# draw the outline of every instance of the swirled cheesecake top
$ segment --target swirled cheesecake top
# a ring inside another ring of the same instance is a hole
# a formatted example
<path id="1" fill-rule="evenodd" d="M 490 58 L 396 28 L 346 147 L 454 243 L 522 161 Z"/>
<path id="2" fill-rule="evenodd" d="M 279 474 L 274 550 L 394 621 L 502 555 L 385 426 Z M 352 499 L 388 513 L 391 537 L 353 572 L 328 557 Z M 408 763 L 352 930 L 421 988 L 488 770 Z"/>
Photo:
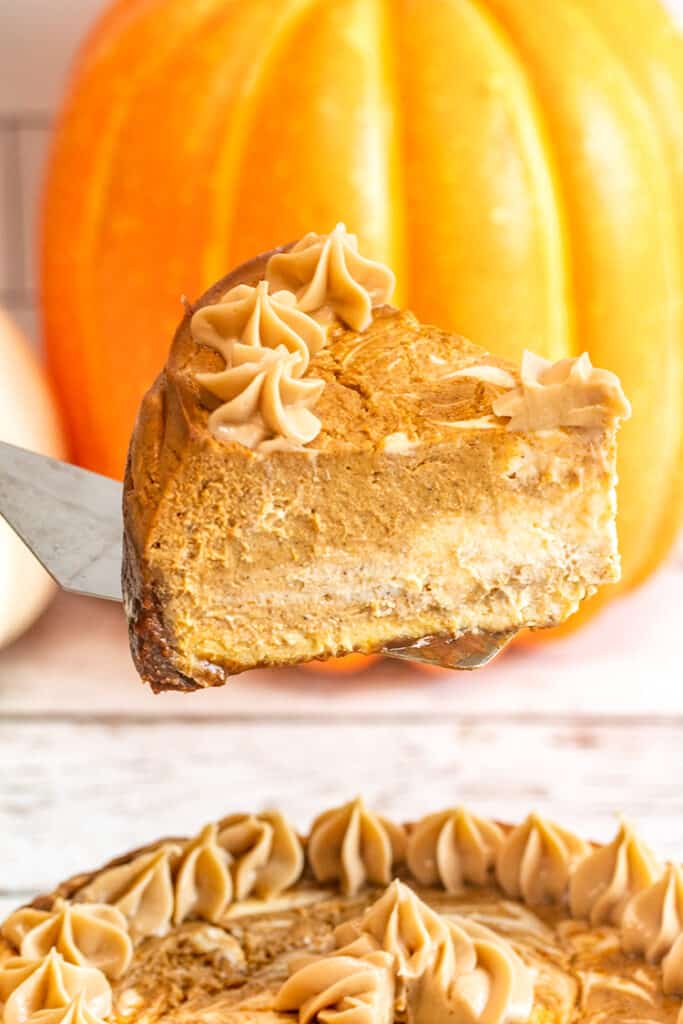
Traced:
<path id="1" fill-rule="evenodd" d="M 319 815 L 305 839 L 277 812 L 232 815 L 205 826 L 194 838 L 159 842 L 89 875 L 80 876 L 7 918 L 0 942 L 0 997 L 3 1024 L 96 1024 L 104 1021 L 281 1024 L 453 1024 L 457 1022 L 558 1024 L 566 1022 L 683 1023 L 683 872 L 677 864 L 662 865 L 629 824 L 622 822 L 613 841 L 599 848 L 535 813 L 515 827 L 504 826 L 459 807 L 448 808 L 405 827 L 377 814 L 358 799 Z"/>

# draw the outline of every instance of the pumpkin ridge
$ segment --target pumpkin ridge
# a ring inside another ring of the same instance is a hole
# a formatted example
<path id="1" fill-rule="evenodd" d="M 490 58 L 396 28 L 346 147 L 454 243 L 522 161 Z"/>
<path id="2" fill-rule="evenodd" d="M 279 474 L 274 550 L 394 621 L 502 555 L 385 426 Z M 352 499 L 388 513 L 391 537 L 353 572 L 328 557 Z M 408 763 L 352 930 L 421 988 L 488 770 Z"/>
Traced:
<path id="1" fill-rule="evenodd" d="M 517 54 L 488 13 L 473 3 L 435 3 L 433 16 L 425 19 L 415 5 L 404 0 L 400 8 L 402 109 L 409 139 L 406 210 L 411 232 L 410 307 L 423 319 L 474 338 L 481 345 L 514 361 L 519 358 L 522 338 L 553 359 L 568 355 L 563 255 L 554 194 L 538 127 L 540 114 Z M 452 81 L 452 66 L 459 67 L 459 81 Z"/>
<path id="2" fill-rule="evenodd" d="M 119 92 L 116 103 L 107 109 L 107 131 L 97 133 L 97 145 L 92 147 L 90 183 L 78 205 L 78 249 L 87 254 L 97 251 L 96 239 L 101 236 L 101 226 L 107 215 L 108 184 L 115 173 L 112 157 L 118 147 L 122 127 L 129 115 L 139 83 L 155 73 L 171 53 L 178 51 L 187 39 L 185 22 L 190 20 L 187 14 L 180 21 L 177 33 L 153 49 L 148 63 L 129 62 L 134 71 L 125 77 L 125 97 Z M 48 362 L 61 398 L 65 393 L 76 397 L 62 403 L 67 410 L 69 434 L 73 437 L 75 422 L 82 425 L 77 431 L 80 441 L 75 454 L 83 462 L 111 475 L 121 476 L 123 467 L 109 465 L 105 453 L 106 443 L 101 447 L 92 410 L 102 397 L 91 392 L 84 382 L 101 377 L 95 370 L 101 363 L 100 347 L 73 344 L 72 351 L 77 358 L 65 360 L 55 358 L 56 354 L 48 342 L 47 348 Z M 53 248 L 50 243 L 52 224 L 51 210 L 53 195 L 56 203 L 60 202 L 61 182 L 49 172 L 52 188 L 46 191 L 43 206 L 44 265 L 42 278 L 47 311 L 51 313 L 60 308 L 60 297 L 57 293 L 51 302 L 53 276 L 69 281 L 74 294 L 80 298 L 73 305 L 80 315 L 81 334 L 85 337 L 99 334 L 98 325 L 94 320 L 97 303 L 90 301 L 96 290 L 93 261 L 88 258 L 72 258 L 69 275 L 53 273 L 47 255 Z M 116 29 L 118 38 L 109 44 L 109 57 L 130 45 L 128 37 L 137 38 L 141 32 L 139 20 L 133 18 Z M 50 165 L 59 166 L 59 139 L 67 137 L 69 123 L 81 114 L 74 112 L 71 96 L 59 117 L 58 141 L 51 154 Z M 156 8 L 167 8 L 163 0 L 150 4 L 144 16 L 154 18 Z M 54 331 L 62 339 L 77 335 L 68 323 L 64 329 Z M 96 40 L 102 31 L 98 22 L 91 31 Z M 98 65 L 93 73 L 100 81 L 103 69 Z M 48 334 L 52 333 L 48 316 L 46 326 Z M 120 10 L 128 6 L 125 0 L 121 0 Z M 93 187 L 93 181 L 99 181 L 98 187 Z M 171 21 L 167 18 L 166 29 Z"/>
<path id="3" fill-rule="evenodd" d="M 268 75 L 273 73 L 278 56 L 286 44 L 287 39 L 296 29 L 298 23 L 320 0 L 287 0 L 280 8 L 278 21 L 270 25 L 266 44 L 264 36 L 259 39 L 259 59 L 249 71 L 247 89 L 243 92 L 244 78 L 240 86 L 239 104 L 234 102 L 229 131 L 225 135 L 225 142 L 213 172 L 216 180 L 221 182 L 221 188 L 215 191 L 212 222 L 218 226 L 202 257 L 202 277 L 204 282 L 210 282 L 223 276 L 228 267 L 241 261 L 233 259 L 233 242 L 237 213 L 235 194 L 245 174 L 245 143 L 252 131 L 258 129 L 251 123 L 259 107 L 259 101 L 267 91 Z M 289 239 L 279 239 L 278 244 L 292 241 Z"/>
<path id="4" fill-rule="evenodd" d="M 672 30 L 669 16 L 660 3 L 649 0 L 631 0 L 632 17 L 614 16 L 614 8 L 609 0 L 591 0 L 590 13 L 601 34 L 613 50 L 620 43 L 619 56 L 647 107 L 651 123 L 659 138 L 663 151 L 670 154 L 670 160 L 662 165 L 670 169 L 674 211 L 678 225 L 680 337 L 681 357 L 679 363 L 680 416 L 678 453 L 672 478 L 669 500 L 662 504 L 660 514 L 664 521 L 657 532 L 652 556 L 633 577 L 632 585 L 640 585 L 668 553 L 679 532 L 683 509 L 683 35 Z M 668 102 L 665 108 L 657 90 L 658 80 L 649 67 L 655 60 L 655 52 L 658 59 L 665 62 L 669 83 L 673 84 L 678 103 Z M 586 0 L 577 0 L 584 10 Z"/>
<path id="5" fill-rule="evenodd" d="M 554 360 L 581 354 L 577 337 L 577 326 L 574 311 L 576 303 L 574 268 L 573 241 L 569 224 L 567 190 L 560 171 L 556 145 L 538 92 L 538 86 L 521 57 L 517 41 L 509 26 L 505 25 L 488 6 L 488 0 L 468 0 L 487 22 L 493 32 L 512 59 L 525 86 L 533 109 L 533 119 L 545 161 L 550 193 L 548 204 L 554 208 L 557 219 L 557 249 L 561 259 L 558 275 L 564 300 L 560 305 L 564 316 L 564 327 L 557 333 L 562 335 L 564 345 L 561 349 L 550 343 L 547 358 Z M 537 189 L 542 176 L 538 174 L 535 179 Z M 533 152 L 529 146 L 528 156 Z"/>
<path id="6" fill-rule="evenodd" d="M 634 406 L 634 419 L 625 426 L 620 447 L 621 511 L 618 522 L 622 532 L 623 571 L 621 584 L 605 587 L 600 596 L 589 601 L 593 611 L 616 591 L 627 589 L 650 558 L 657 542 L 658 513 L 669 487 L 673 461 L 666 447 L 652 449 L 652 438 L 675 435 L 679 416 L 677 396 L 672 395 L 671 375 L 677 373 L 677 328 L 665 312 L 661 323 L 651 325 L 652 312 L 668 310 L 672 298 L 674 234 L 664 215 L 670 191 L 661 168 L 664 156 L 659 139 L 650 127 L 647 109 L 628 74 L 582 11 L 569 4 L 549 5 L 537 10 L 505 0 L 486 0 L 518 41 L 548 114 L 549 129 L 557 147 L 559 170 L 565 183 L 576 285 L 577 334 L 581 347 L 589 351 L 596 364 L 615 367 Z M 659 340 L 649 359 L 624 341 L 636 331 Z M 565 60 L 559 77 L 547 42 L 559 38 L 565 39 Z M 613 260 L 598 273 L 591 267 L 607 243 L 613 251 Z M 636 244 L 619 245 L 619 234 L 629 216 Z M 645 309 L 634 300 L 636 279 L 651 297 Z M 600 314 L 603 306 L 619 312 L 608 319 Z M 646 246 L 657 255 L 645 260 Z M 647 504 L 640 499 L 644 489 L 650 495 Z M 586 111 L 586 95 L 591 96 L 591 111 Z M 600 148 L 595 142 L 595 131 L 600 130 Z M 609 172 L 609 189 L 601 187 Z M 651 277 L 643 282 L 643 266 Z"/>
<path id="7" fill-rule="evenodd" d="M 391 147 L 391 152 L 387 157 L 387 178 L 394 184 L 389 189 L 391 197 L 391 238 L 388 251 L 381 254 L 381 260 L 394 270 L 396 277 L 396 286 L 392 303 L 405 308 L 411 283 L 409 277 L 409 261 L 410 243 L 409 220 L 406 214 L 406 180 L 405 169 L 408 165 L 408 151 L 405 127 L 404 106 L 401 100 L 401 85 L 398 56 L 399 52 L 398 5 L 391 0 L 373 0 L 379 9 L 378 16 L 383 43 L 381 50 L 385 72 L 384 77 L 389 83 L 392 114 L 392 130 L 388 143 Z"/>
<path id="8" fill-rule="evenodd" d="M 393 207 L 401 198 L 395 190 L 394 160 L 390 160 L 392 140 L 387 132 L 389 105 L 387 69 L 376 49 L 384 45 L 382 6 L 375 0 L 338 0 L 334 4 L 318 0 L 306 7 L 281 42 L 271 76 L 261 85 L 250 114 L 250 129 L 242 140 L 241 171 L 231 201 L 241 212 L 240 231 L 232 239 L 225 263 L 237 265 L 275 243 L 289 243 L 312 229 L 325 233 L 337 220 L 343 220 L 350 231 L 359 235 L 363 251 L 372 258 L 385 259 L 393 250 Z M 254 202 L 255 195 L 277 195 L 282 191 L 284 201 L 271 210 L 267 202 Z"/>

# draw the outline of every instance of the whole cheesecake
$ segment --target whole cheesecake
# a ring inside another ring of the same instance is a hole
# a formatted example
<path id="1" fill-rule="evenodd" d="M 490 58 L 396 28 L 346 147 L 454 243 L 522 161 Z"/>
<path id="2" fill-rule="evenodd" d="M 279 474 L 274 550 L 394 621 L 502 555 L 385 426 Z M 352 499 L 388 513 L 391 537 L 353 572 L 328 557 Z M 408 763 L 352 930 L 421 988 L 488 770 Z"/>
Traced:
<path id="1" fill-rule="evenodd" d="M 259 257 L 228 275 L 191 307 L 178 328 L 165 369 L 144 400 L 130 447 L 124 498 L 125 542 L 123 585 L 134 662 L 155 690 L 219 685 L 236 672 L 262 665 L 287 664 L 355 652 L 429 648 L 434 639 L 474 635 L 504 637 L 524 627 L 554 626 L 575 611 L 582 599 L 620 576 L 615 527 L 615 439 L 618 422 L 630 413 L 616 376 L 592 367 L 587 355 L 553 364 L 527 353 L 520 368 L 504 362 L 459 336 L 419 322 L 412 313 L 389 306 L 394 277 L 388 269 L 359 255 L 356 239 L 339 226 L 329 236 L 309 235 L 294 245 Z"/>
<path id="2" fill-rule="evenodd" d="M 171 1024 L 475 1024 L 660 1024 L 683 1023 L 683 871 L 675 864 L 662 865 L 626 822 L 609 845 L 598 847 L 535 814 L 511 828 L 456 807 L 404 827 L 375 814 L 358 799 L 320 815 L 302 839 L 280 813 L 236 814 L 205 826 L 195 838 L 164 840 L 62 884 L 58 890 L 13 913 L 2 926 L 0 941 L 0 1001 L 3 1024 Z"/>

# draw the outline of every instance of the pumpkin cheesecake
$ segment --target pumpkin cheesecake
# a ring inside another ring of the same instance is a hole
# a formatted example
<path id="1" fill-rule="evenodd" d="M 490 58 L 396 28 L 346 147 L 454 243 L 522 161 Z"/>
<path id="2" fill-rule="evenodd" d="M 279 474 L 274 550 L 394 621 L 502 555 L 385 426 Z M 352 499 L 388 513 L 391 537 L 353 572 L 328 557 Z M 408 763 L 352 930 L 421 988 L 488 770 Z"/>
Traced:
<path id="1" fill-rule="evenodd" d="M 140 674 L 155 689 L 191 689 L 223 683 L 231 674 L 262 665 L 289 664 L 353 652 L 399 651 L 469 634 L 497 637 L 562 622 L 599 586 L 620 577 L 615 527 L 615 437 L 630 409 L 615 375 L 593 367 L 587 354 L 552 364 L 528 352 L 517 368 L 456 335 L 420 322 L 411 312 L 389 305 L 395 280 L 389 269 L 360 255 L 355 238 L 340 225 L 329 235 L 313 235 L 242 265 L 189 307 L 176 333 L 166 366 L 143 402 L 131 444 L 125 484 L 124 594 L 133 655 Z"/>
<path id="2" fill-rule="evenodd" d="M 513 828 L 453 806 L 405 827 L 379 815 L 358 799 L 319 815 L 303 838 L 280 813 L 238 814 L 205 825 L 194 838 L 162 840 L 69 881 L 12 914 L 0 928 L 0 1019 L 3 1024 L 343 1024 L 681 1024 L 683 1020 L 683 872 L 677 864 L 661 864 L 628 823 L 622 823 L 613 841 L 600 848 L 535 813 Z"/>

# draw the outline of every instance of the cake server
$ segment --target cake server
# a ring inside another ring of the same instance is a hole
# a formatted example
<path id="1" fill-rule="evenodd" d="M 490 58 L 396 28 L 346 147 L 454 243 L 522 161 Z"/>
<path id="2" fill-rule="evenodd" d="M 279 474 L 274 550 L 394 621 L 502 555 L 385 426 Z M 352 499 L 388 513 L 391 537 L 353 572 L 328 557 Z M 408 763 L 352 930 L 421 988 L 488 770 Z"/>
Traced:
<path id="1" fill-rule="evenodd" d="M 121 519 L 122 487 L 120 482 L 60 461 L 0 441 L 0 513 L 63 590 L 121 602 L 122 523 Z"/>
<path id="2" fill-rule="evenodd" d="M 90 471 L 0 441 L 0 513 L 63 590 L 113 601 L 121 601 L 122 523 L 121 519 L 122 483 Z M 472 669 L 480 667 L 494 658 L 515 634 L 471 634 L 456 637 L 439 636 L 403 641 L 397 640 L 383 649 L 386 656 L 432 664 L 455 669 Z"/>

